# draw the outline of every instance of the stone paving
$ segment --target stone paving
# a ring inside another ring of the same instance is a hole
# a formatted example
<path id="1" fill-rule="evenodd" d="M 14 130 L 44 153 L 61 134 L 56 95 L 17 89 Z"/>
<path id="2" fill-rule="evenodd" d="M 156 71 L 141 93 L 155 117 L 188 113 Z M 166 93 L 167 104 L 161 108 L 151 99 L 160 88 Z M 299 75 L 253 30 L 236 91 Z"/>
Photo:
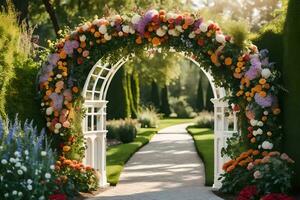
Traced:
<path id="1" fill-rule="evenodd" d="M 187 133 L 185 129 L 189 124 L 182 124 L 173 126 L 163 129 L 156 134 L 151 141 L 151 142 L 137 152 L 129 161 L 126 165 L 121 175 L 119 184 L 115 187 L 112 187 L 101 193 L 95 198 L 90 199 L 109 200 L 220 200 L 222 199 L 213 194 L 210 187 L 204 187 L 205 178 L 203 162 L 199 158 L 196 151 L 192 137 Z"/>

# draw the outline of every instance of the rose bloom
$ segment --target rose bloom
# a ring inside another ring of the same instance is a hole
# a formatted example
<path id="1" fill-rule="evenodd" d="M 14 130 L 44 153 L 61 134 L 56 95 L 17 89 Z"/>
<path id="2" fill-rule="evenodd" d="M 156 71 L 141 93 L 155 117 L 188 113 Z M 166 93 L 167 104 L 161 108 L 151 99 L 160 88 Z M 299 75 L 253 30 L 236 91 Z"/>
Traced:
<path id="1" fill-rule="evenodd" d="M 262 178 L 262 175 L 260 171 L 255 171 L 253 175 L 255 179 L 259 179 Z"/>

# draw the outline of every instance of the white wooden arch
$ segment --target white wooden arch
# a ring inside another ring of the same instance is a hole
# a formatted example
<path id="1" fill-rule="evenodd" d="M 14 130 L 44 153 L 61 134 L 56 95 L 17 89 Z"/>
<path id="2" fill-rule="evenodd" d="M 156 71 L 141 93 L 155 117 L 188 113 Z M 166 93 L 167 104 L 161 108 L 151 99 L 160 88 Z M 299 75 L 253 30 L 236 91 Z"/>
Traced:
<path id="1" fill-rule="evenodd" d="M 84 163 L 91 166 L 100 172 L 100 180 L 99 185 L 101 188 L 108 186 L 106 174 L 106 136 L 107 132 L 106 127 L 106 106 L 108 102 L 106 99 L 108 89 L 113 78 L 116 73 L 129 59 L 127 57 L 121 59 L 113 65 L 107 64 L 103 64 L 100 59 L 93 67 L 90 71 L 87 78 L 83 89 L 82 94 L 85 99 L 84 105 L 86 109 L 86 114 L 82 124 L 84 136 L 87 142 L 87 148 L 85 155 Z M 212 74 L 204 70 L 197 61 L 189 57 L 186 57 L 199 67 L 207 77 L 213 90 L 214 98 L 210 100 L 214 103 L 214 183 L 213 188 L 218 189 L 221 185 L 219 177 L 222 172 L 223 163 L 227 161 L 228 158 L 223 158 L 221 155 L 221 150 L 226 144 L 226 139 L 232 136 L 233 133 L 237 132 L 237 118 L 235 112 L 230 115 L 233 119 L 233 127 L 231 131 L 229 128 L 229 117 L 227 117 L 226 112 L 230 112 L 228 102 L 224 100 L 226 93 L 225 89 L 220 87 L 215 86 Z"/>

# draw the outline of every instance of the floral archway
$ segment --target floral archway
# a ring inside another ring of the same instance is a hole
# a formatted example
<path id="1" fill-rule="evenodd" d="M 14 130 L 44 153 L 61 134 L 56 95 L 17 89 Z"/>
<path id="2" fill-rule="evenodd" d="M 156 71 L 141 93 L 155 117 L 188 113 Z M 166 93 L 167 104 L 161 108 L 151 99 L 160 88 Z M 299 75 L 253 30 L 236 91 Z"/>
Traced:
<path id="1" fill-rule="evenodd" d="M 216 85 L 227 89 L 231 92 L 226 98 L 233 107 L 235 111 L 239 110 L 239 128 L 243 137 L 242 141 L 247 151 L 239 157 L 232 157 L 232 160 L 224 165 L 224 170 L 228 174 L 238 166 L 246 168 L 248 164 L 262 158 L 272 151 L 280 149 L 282 134 L 279 118 L 280 110 L 277 97 L 279 90 L 277 83 L 279 75 L 273 63 L 269 62 L 267 57 L 268 51 L 264 50 L 259 51 L 257 47 L 249 42 L 244 48 L 235 44 L 234 38 L 223 33 L 218 25 L 211 21 L 204 21 L 201 17 L 188 13 L 177 13 L 154 10 L 150 10 L 140 15 L 132 13 L 131 15 L 117 15 L 85 22 L 56 42 L 53 46 L 52 51 L 42 69 L 39 78 L 39 85 L 42 102 L 42 110 L 47 121 L 48 132 L 52 136 L 63 159 L 70 159 L 81 161 L 84 153 L 84 142 L 80 126 L 82 117 L 82 102 L 81 91 L 88 73 L 100 58 L 105 62 L 112 63 L 124 56 L 137 56 L 145 49 L 153 48 L 165 51 L 171 50 L 184 53 L 194 59 L 213 75 Z"/>

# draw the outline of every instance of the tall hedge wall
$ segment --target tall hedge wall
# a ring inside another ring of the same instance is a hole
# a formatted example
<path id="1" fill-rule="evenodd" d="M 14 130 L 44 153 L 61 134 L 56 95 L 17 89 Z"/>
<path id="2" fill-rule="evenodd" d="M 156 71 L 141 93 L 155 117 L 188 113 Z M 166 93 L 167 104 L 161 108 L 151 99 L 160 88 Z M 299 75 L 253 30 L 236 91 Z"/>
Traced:
<path id="1" fill-rule="evenodd" d="M 300 0 L 290 0 L 289 2 L 286 22 L 285 27 L 284 45 L 285 49 L 284 56 L 284 65 L 283 72 L 284 86 L 288 89 L 289 93 L 285 95 L 284 102 L 284 126 L 285 136 L 284 143 L 285 151 L 296 161 L 295 166 L 296 173 L 295 178 L 294 184 L 298 192 L 300 188 L 300 152 L 299 148 L 300 140 L 300 78 L 300 58 L 299 54 L 300 46 Z"/>

